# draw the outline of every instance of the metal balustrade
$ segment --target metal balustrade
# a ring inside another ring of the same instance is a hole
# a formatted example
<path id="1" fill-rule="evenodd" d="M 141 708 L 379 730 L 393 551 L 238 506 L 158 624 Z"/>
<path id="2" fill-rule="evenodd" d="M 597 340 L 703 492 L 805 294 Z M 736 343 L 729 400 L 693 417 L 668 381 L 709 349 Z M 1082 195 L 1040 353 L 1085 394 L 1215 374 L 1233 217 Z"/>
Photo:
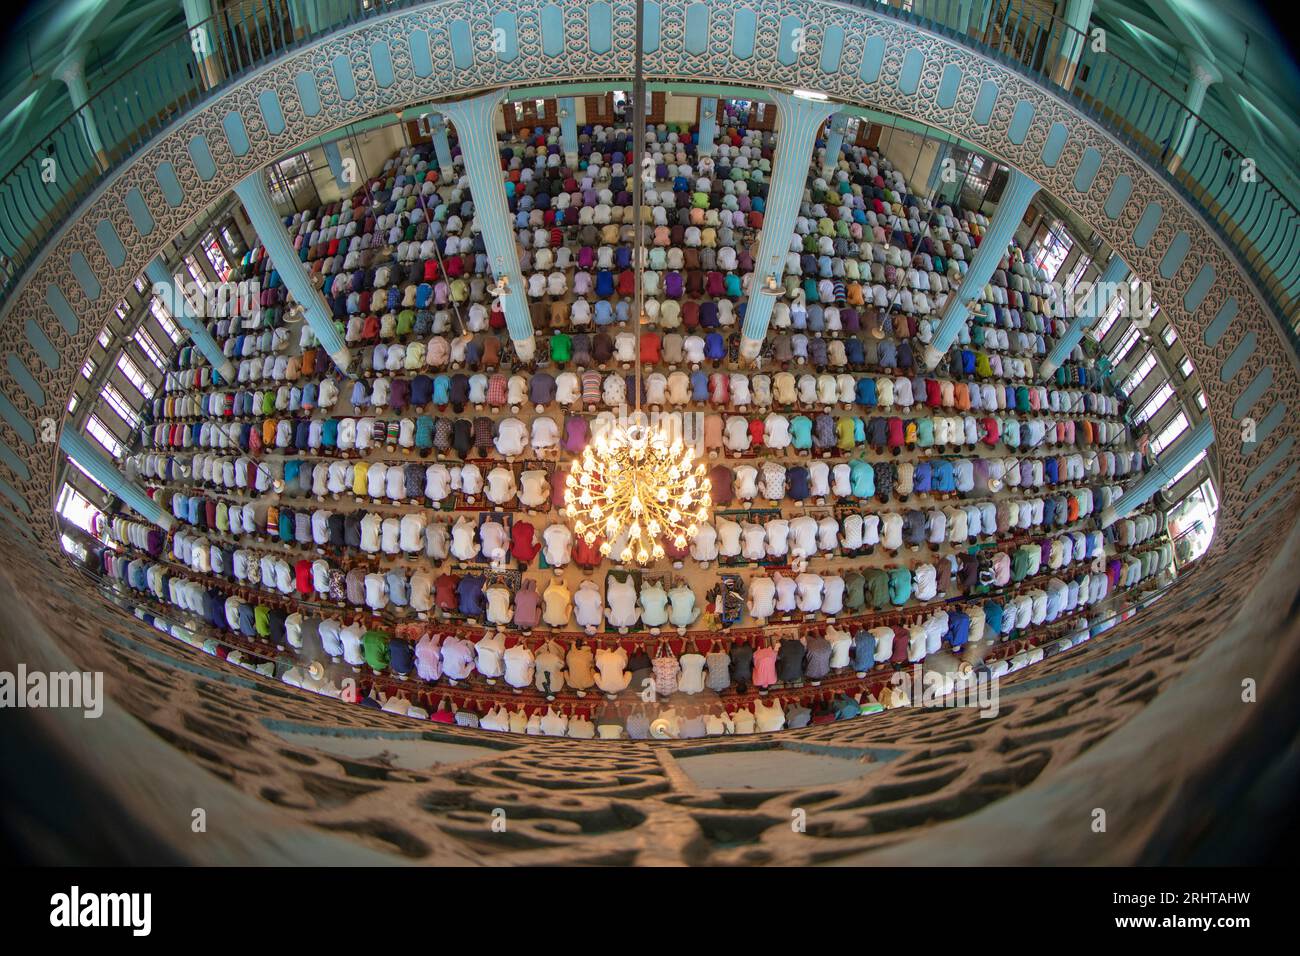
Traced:
<path id="1" fill-rule="evenodd" d="M 846 4 L 911 23 L 958 41 L 1021 72 L 1086 112 L 1169 180 L 1210 223 L 1253 275 L 1299 351 L 1300 215 L 1291 200 L 1257 166 L 1244 176 L 1246 155 L 1183 105 L 1176 94 L 1112 52 L 1098 52 L 1087 35 L 1023 0 L 843 0 Z M 262 0 L 212 17 L 150 51 L 121 72 L 62 122 L 0 180 L 0 288 L 8 294 L 54 232 L 69 220 L 84 197 L 169 124 L 234 81 L 312 39 L 349 24 L 419 4 L 418 0 Z M 93 149 L 88 127 L 93 122 L 103 151 Z M 617 6 L 614 17 L 631 16 L 632 6 Z"/>

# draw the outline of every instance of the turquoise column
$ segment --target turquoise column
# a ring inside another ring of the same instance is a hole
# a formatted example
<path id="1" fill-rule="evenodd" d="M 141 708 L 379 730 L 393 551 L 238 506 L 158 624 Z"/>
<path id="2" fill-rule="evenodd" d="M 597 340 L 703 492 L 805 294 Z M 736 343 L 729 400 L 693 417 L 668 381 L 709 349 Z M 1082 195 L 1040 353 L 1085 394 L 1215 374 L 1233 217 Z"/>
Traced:
<path id="1" fill-rule="evenodd" d="M 944 161 L 950 154 L 951 145 L 946 141 L 941 141 L 937 151 L 927 179 L 927 193 L 933 195 L 942 181 L 942 176 Z"/>
<path id="2" fill-rule="evenodd" d="M 514 218 L 509 211 L 503 180 L 502 169 L 495 129 L 495 114 L 505 95 L 504 89 L 440 107 L 455 126 L 475 207 L 476 221 L 480 226 L 494 276 L 497 280 L 509 333 L 517 353 L 523 361 L 530 361 L 535 353 L 534 331 L 527 303 L 513 226 Z"/>
<path id="3" fill-rule="evenodd" d="M 211 22 L 213 15 L 210 0 L 182 0 L 182 6 L 191 40 L 191 46 L 196 62 L 207 81 L 211 84 L 217 80 L 217 72 L 210 58 L 215 54 L 215 48 Z"/>
<path id="4" fill-rule="evenodd" d="M 430 114 L 428 120 L 430 133 L 433 143 L 440 174 L 453 168 L 453 157 L 449 139 L 446 121 L 441 114 Z"/>
<path id="5" fill-rule="evenodd" d="M 716 147 L 716 142 L 718 131 L 718 102 L 716 98 L 706 98 L 702 97 L 699 102 L 700 113 L 697 152 L 698 156 L 712 155 Z"/>
<path id="6" fill-rule="evenodd" d="M 753 360 L 759 355 L 776 299 L 780 294 L 786 255 L 805 188 L 817 133 L 823 121 L 836 110 L 836 104 L 773 91 L 769 95 L 776 105 L 779 121 L 775 155 L 754 271 L 750 277 L 740 350 L 742 357 Z"/>
<path id="7" fill-rule="evenodd" d="M 851 117 L 844 113 L 837 113 L 830 118 L 824 154 L 823 167 L 828 170 L 833 170 L 837 168 L 844 139 Z"/>
<path id="8" fill-rule="evenodd" d="M 341 151 L 337 141 L 324 143 L 322 148 L 329 167 L 339 189 L 346 193 L 350 192 L 349 185 L 346 180 Z"/>
<path id="9" fill-rule="evenodd" d="M 351 0 L 289 0 L 288 6 L 292 25 L 307 35 L 313 35 L 327 27 L 341 22 L 350 16 Z"/>
<path id="10" fill-rule="evenodd" d="M 566 156 L 566 161 L 571 165 L 576 165 L 578 158 L 578 133 L 575 101 L 574 97 L 560 97 L 557 101 L 560 123 L 562 148 Z"/>
<path id="11" fill-rule="evenodd" d="M 1223 81 L 1223 74 L 1217 66 L 1197 50 L 1188 50 L 1190 76 L 1186 101 L 1187 114 L 1183 117 L 1182 128 L 1177 140 L 1171 161 L 1172 168 L 1176 171 L 1190 148 L 1197 125 L 1197 115 L 1203 106 L 1209 87 Z"/>
<path id="12" fill-rule="evenodd" d="M 947 299 L 941 322 L 924 354 L 925 367 L 932 369 L 942 360 L 970 315 L 970 305 L 975 302 L 999 265 L 1032 198 L 1039 188 L 1037 183 L 1012 167 L 1000 202 L 957 290 Z"/>
<path id="13" fill-rule="evenodd" d="M 1108 528 L 1117 521 L 1131 514 L 1148 501 L 1158 491 L 1170 485 L 1177 474 L 1213 443 L 1214 437 L 1210 421 L 1206 417 L 1171 448 L 1154 461 L 1143 477 L 1125 491 L 1117 503 L 1101 511 L 1100 520 L 1102 528 Z"/>
<path id="14" fill-rule="evenodd" d="M 174 517 L 155 502 L 137 485 L 126 478 L 118 469 L 112 460 L 69 424 L 61 430 L 60 446 L 66 456 L 75 461 L 100 483 L 129 506 L 146 520 L 161 527 L 169 531 L 176 523 Z"/>
<path id="15" fill-rule="evenodd" d="M 319 341 L 340 369 L 346 371 L 351 361 L 351 354 L 333 320 L 331 311 L 324 297 L 312 282 L 274 206 L 263 174 L 260 170 L 236 185 L 234 189 L 281 279 L 296 302 L 303 307 L 306 319 Z"/>
<path id="16" fill-rule="evenodd" d="M 90 95 L 84 73 L 83 53 L 79 51 L 65 62 L 53 74 L 64 83 L 68 91 L 73 110 L 77 112 L 75 121 L 81 128 L 96 161 L 106 167 L 107 163 L 107 155 L 92 107 L 88 105 L 90 101 Z"/>
<path id="17" fill-rule="evenodd" d="M 1087 42 L 1087 38 L 1094 0 L 1066 0 L 1065 7 L 1062 19 L 1070 30 L 1063 39 L 1062 49 L 1065 61 L 1063 65 L 1065 72 L 1061 77 L 1062 81 L 1068 80 L 1068 74 L 1078 63 Z M 1077 31 L 1084 36 L 1077 35 L 1072 32 Z"/>
<path id="18" fill-rule="evenodd" d="M 238 376 L 233 362 L 223 352 L 201 320 L 195 315 L 188 301 L 175 285 L 174 277 L 160 258 L 155 258 L 147 266 L 145 272 L 153 287 L 153 294 L 162 299 L 168 311 L 189 334 L 194 343 L 217 371 L 226 384 L 233 383 Z"/>
<path id="19" fill-rule="evenodd" d="M 1129 269 L 1118 255 L 1112 255 L 1100 278 L 1093 284 L 1085 307 L 1080 308 L 1064 334 L 1040 366 L 1039 373 L 1041 379 L 1046 380 L 1052 376 L 1063 362 L 1067 360 L 1082 337 L 1109 308 L 1122 283 L 1129 277 Z"/>

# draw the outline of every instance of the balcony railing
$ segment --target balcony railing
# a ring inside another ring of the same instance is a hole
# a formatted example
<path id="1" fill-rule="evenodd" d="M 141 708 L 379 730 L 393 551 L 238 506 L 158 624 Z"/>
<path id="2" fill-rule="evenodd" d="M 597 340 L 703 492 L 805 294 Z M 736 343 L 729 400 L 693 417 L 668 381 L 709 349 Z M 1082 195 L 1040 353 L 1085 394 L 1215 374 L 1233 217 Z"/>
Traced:
<path id="1" fill-rule="evenodd" d="M 1115 53 L 1096 51 L 1090 37 L 1023 0 L 850 0 L 846 3 L 940 32 L 999 60 L 1070 100 L 1158 170 L 1208 219 L 1258 282 L 1295 343 L 1300 293 L 1300 215 L 1291 200 L 1246 155 L 1180 102 L 1179 96 Z M 187 29 L 127 66 L 0 179 L 0 289 L 7 293 L 61 223 L 66 222 L 86 194 L 183 112 L 250 71 L 314 37 L 353 22 L 419 4 L 417 0 L 256 0 Z"/>

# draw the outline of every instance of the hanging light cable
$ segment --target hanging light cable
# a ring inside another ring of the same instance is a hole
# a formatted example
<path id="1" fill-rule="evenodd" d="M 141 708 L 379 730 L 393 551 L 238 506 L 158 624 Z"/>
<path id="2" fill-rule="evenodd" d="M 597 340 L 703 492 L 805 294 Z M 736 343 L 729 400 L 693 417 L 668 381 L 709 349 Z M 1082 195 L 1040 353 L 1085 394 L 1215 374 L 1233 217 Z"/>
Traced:
<path id="1" fill-rule="evenodd" d="M 642 566 L 665 556 L 664 539 L 683 549 L 709 515 L 711 485 L 703 468 L 679 434 L 669 434 L 660 426 L 651 424 L 642 409 L 642 363 L 638 352 L 634 381 L 634 410 L 624 421 L 598 433 L 572 465 L 566 480 L 564 513 L 573 523 L 575 531 L 589 546 L 601 537 L 600 554 L 625 563 L 634 561 Z M 646 145 L 646 88 L 644 79 L 642 40 L 644 16 L 644 0 L 637 0 L 634 65 L 632 154 L 637 164 L 633 181 L 634 319 L 639 342 L 645 320 L 643 274 L 646 264 L 642 210 L 645 177 L 651 175 L 643 156 Z"/>

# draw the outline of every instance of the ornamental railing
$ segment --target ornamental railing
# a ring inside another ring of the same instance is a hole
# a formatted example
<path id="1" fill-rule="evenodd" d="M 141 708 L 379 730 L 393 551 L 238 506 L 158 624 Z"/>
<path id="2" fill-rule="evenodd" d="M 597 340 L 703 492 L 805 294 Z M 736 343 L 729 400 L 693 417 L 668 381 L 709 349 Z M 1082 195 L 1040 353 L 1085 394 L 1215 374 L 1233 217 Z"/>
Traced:
<path id="1" fill-rule="evenodd" d="M 1300 314 L 1300 212 L 1257 162 L 1180 102 L 1168 79 L 1156 80 L 1091 37 L 1024 0 L 845 0 L 846 4 L 930 29 L 1010 66 L 1066 99 L 1098 122 L 1163 175 L 1208 220 L 1251 273 L 1296 345 Z M 80 202 L 99 184 L 176 119 L 248 73 L 316 37 L 360 21 L 419 4 L 419 0 L 252 0 L 181 31 L 101 83 L 90 100 L 61 121 L 0 179 L 0 292 L 8 293 L 59 227 L 70 220 Z M 613 18 L 632 17 L 632 5 L 613 5 Z"/>

